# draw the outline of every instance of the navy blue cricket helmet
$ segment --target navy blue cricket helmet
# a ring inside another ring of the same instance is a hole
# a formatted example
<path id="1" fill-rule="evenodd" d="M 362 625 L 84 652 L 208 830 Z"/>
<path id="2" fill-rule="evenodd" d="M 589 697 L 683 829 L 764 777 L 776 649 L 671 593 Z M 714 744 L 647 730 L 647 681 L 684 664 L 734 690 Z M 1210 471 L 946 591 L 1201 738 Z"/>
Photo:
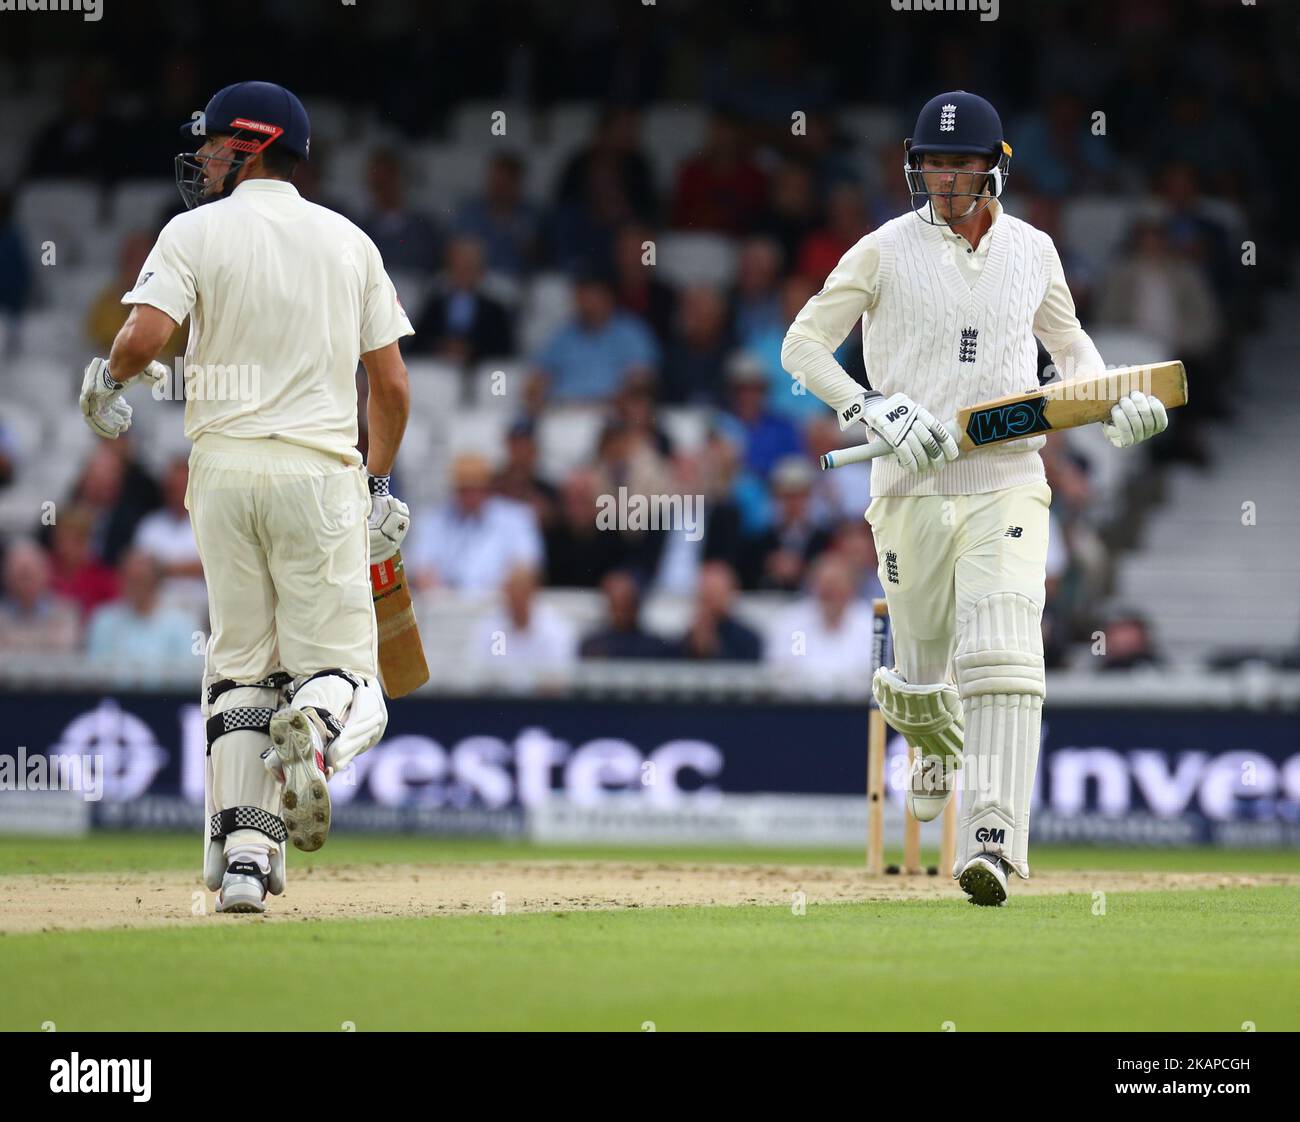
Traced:
<path id="1" fill-rule="evenodd" d="M 972 192 L 938 192 L 938 197 L 953 199 L 970 198 L 970 207 L 956 219 L 963 222 L 977 214 L 1002 194 L 1008 173 L 1012 149 L 1004 138 L 999 114 L 991 103 L 979 95 L 959 90 L 938 95 L 926 103 L 919 113 L 913 135 L 905 141 L 905 174 L 914 209 L 926 221 L 936 225 L 951 225 L 937 219 L 934 210 L 935 193 L 928 190 L 921 167 L 921 157 L 928 153 L 941 154 L 973 153 L 987 155 L 993 163 L 987 171 L 977 172 Z M 928 204 L 924 210 L 919 209 L 922 203 Z"/>
<path id="2" fill-rule="evenodd" d="M 288 89 L 269 82 L 247 81 L 227 86 L 212 96 L 199 120 L 191 120 L 180 127 L 181 135 L 203 138 L 213 135 L 228 136 L 227 149 L 234 153 L 230 168 L 215 191 L 205 193 L 203 171 L 208 158 L 182 152 L 175 157 L 176 181 L 187 209 L 226 195 L 232 190 L 240 167 L 274 142 L 301 159 L 308 159 L 310 152 L 310 122 L 302 102 Z M 223 152 L 223 159 L 231 158 Z"/>

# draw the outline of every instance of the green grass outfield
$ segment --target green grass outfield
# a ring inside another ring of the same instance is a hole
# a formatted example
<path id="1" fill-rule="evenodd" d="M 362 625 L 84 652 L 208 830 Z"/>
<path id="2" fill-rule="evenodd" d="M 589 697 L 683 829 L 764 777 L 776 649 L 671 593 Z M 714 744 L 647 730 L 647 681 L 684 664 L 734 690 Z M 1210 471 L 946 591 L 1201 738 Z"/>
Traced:
<path id="1" fill-rule="evenodd" d="M 511 839 L 461 839 L 406 836 L 372 836 L 335 833 L 326 847 L 312 855 L 290 850 L 290 874 L 305 867 L 366 863 L 416 863 L 545 860 L 681 861 L 685 862 L 862 865 L 865 859 L 863 849 L 613 847 L 538 845 Z M 196 833 L 100 832 L 84 838 L 30 838 L 0 836 L 0 874 L 192 870 L 197 881 L 202 842 Z M 1031 857 L 1034 870 L 1068 870 L 1072 869 L 1300 873 L 1300 850 L 1145 849 L 1033 846 Z M 901 861 L 901 850 L 887 854 L 887 860 Z M 937 857 L 932 849 L 922 857 L 932 863 Z"/>
<path id="2" fill-rule="evenodd" d="M 35 1030 L 49 1020 L 62 1030 L 276 1028 L 289 1030 L 496 1029 L 735 1029 L 1018 1029 L 1238 1030 L 1249 1020 L 1260 1031 L 1300 1028 L 1300 942 L 1295 936 L 1300 888 L 1262 887 L 1197 891 L 1108 893 L 1105 916 L 1095 916 L 1089 895 L 1019 897 L 1003 909 L 973 909 L 961 899 L 810 905 L 803 916 L 784 906 L 644 909 L 275 924 L 213 916 L 212 926 L 0 935 L 0 1029 Z M 858 864 L 857 852 L 540 848 L 497 842 L 342 837 L 313 858 L 294 853 L 293 864 L 583 858 Z M 61 841 L 0 839 L 0 873 L 187 869 L 197 860 L 199 845 L 192 836 L 125 834 Z M 1033 856 L 1039 869 L 1121 869 L 1292 872 L 1300 868 L 1297 852 L 1037 849 Z"/>

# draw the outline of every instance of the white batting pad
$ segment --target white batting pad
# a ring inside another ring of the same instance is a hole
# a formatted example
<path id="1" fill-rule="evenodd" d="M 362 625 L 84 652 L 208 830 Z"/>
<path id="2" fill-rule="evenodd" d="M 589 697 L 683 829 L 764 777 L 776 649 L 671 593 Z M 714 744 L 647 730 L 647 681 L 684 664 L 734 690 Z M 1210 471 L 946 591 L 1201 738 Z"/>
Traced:
<path id="1" fill-rule="evenodd" d="M 958 689 L 965 707 L 966 766 L 963 773 L 963 810 L 952 876 L 957 876 L 971 858 L 982 850 L 996 852 L 1011 864 L 1021 878 L 1029 878 L 1028 851 L 1030 800 L 1039 751 L 1045 682 L 1041 630 L 1041 605 L 1023 594 L 1004 592 L 979 599 L 960 623 L 957 650 L 954 659 Z"/>
<path id="2" fill-rule="evenodd" d="M 237 847 L 259 848 L 266 851 L 271 860 L 272 874 L 268 890 L 273 894 L 283 893 L 284 883 L 283 842 L 278 843 L 260 831 L 251 828 L 233 830 L 223 841 L 208 837 L 209 823 L 214 813 L 234 807 L 259 808 L 270 818 L 280 819 L 280 785 L 264 765 L 262 754 L 271 744 L 269 734 L 243 729 L 220 736 L 207 754 L 205 764 L 204 875 L 207 886 L 214 891 L 219 890 L 226 865 L 225 852 Z M 240 686 L 224 692 L 211 708 L 207 707 L 205 681 L 203 711 L 209 716 L 251 707 L 277 708 L 282 695 L 278 688 Z"/>

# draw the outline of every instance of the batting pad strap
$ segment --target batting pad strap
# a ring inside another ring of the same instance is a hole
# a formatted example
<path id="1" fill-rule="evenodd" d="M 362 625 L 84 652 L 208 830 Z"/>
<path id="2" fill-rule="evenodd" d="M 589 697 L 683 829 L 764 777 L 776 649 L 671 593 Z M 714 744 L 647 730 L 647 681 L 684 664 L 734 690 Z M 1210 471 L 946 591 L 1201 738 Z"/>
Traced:
<path id="1" fill-rule="evenodd" d="M 1045 697 L 1045 675 L 1042 657 L 1014 651 L 981 651 L 957 656 L 954 661 L 963 699 L 993 694 Z"/>
<path id="2" fill-rule="evenodd" d="M 259 807 L 247 806 L 240 806 L 219 811 L 213 814 L 209 821 L 210 839 L 222 841 L 230 834 L 240 829 L 251 829 L 261 832 L 276 843 L 284 843 L 288 836 L 286 827 L 280 817 Z"/>
<path id="3" fill-rule="evenodd" d="M 338 677 L 348 682 L 354 690 L 360 688 L 364 683 L 361 677 L 340 668 L 332 668 L 318 671 L 306 677 L 295 685 L 291 685 L 287 692 L 287 702 L 291 703 L 298 692 L 310 682 L 322 677 Z"/>
<path id="4" fill-rule="evenodd" d="M 208 686 L 207 701 L 209 708 L 213 706 L 216 700 L 225 693 L 237 688 L 261 688 L 282 689 L 292 681 L 292 676 L 282 671 L 276 671 L 260 681 L 249 683 L 241 683 L 231 679 L 221 679 Z"/>
<path id="5" fill-rule="evenodd" d="M 220 712 L 210 717 L 206 723 L 207 751 L 210 756 L 213 744 L 220 737 L 236 731 L 251 731 L 269 735 L 269 722 L 275 710 L 271 708 L 242 706 Z"/>
<path id="6" fill-rule="evenodd" d="M 331 740 L 335 738 L 342 732 L 343 724 L 329 711 L 317 706 L 304 706 L 303 711 L 318 718 L 320 723 L 324 726 L 324 730 L 329 734 L 328 739 Z"/>
<path id="7" fill-rule="evenodd" d="M 961 622 L 959 640 L 953 662 L 962 700 L 992 694 L 1045 697 L 1045 677 L 1041 625 L 1041 604 L 1018 592 L 998 592 L 976 601 Z"/>

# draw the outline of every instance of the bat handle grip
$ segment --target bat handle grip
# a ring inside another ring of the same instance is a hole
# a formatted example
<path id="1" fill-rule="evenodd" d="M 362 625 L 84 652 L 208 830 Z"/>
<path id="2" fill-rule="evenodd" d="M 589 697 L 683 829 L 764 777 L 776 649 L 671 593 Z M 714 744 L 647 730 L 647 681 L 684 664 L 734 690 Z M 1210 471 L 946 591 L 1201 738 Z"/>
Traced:
<path id="1" fill-rule="evenodd" d="M 886 454 L 893 450 L 891 445 L 883 438 L 877 438 L 869 443 L 831 451 L 819 457 L 822 470 L 829 470 L 870 460 Z M 945 426 L 956 440 L 958 431 L 955 420 L 945 421 Z"/>

